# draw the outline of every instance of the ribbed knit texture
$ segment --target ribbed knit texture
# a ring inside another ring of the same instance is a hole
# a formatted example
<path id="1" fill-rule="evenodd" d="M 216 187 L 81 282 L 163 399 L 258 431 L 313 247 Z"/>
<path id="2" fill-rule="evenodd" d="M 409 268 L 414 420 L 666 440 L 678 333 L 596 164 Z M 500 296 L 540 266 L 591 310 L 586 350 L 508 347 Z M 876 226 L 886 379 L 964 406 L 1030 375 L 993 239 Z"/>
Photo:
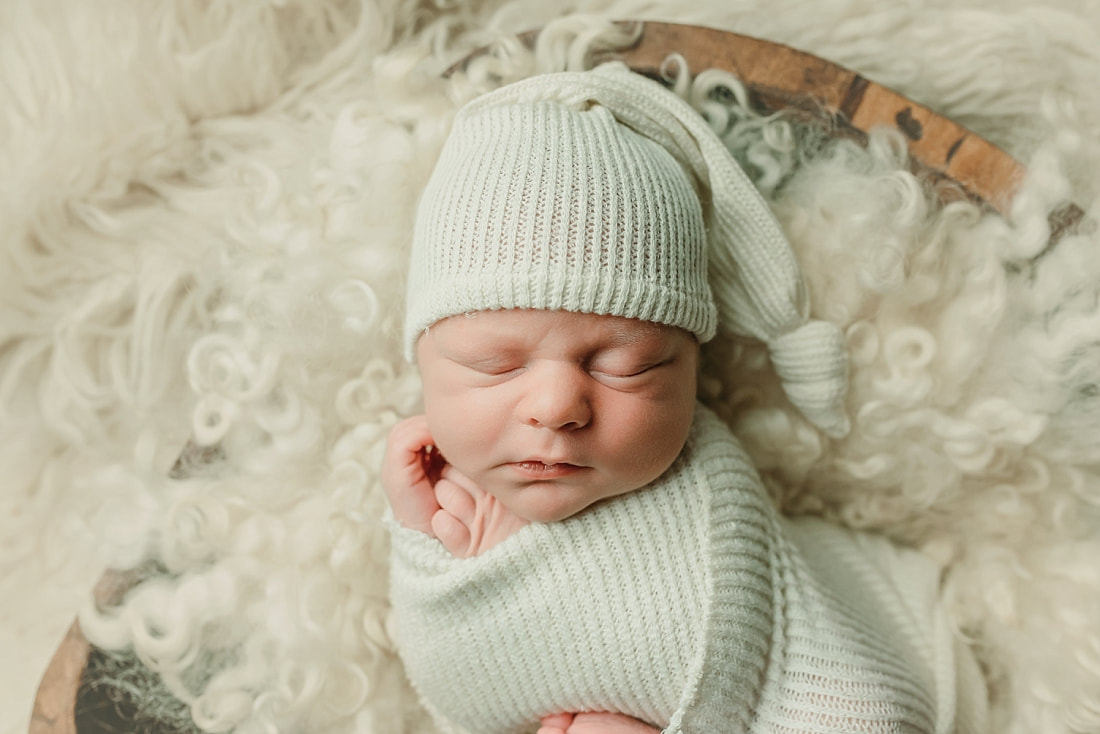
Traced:
<path id="1" fill-rule="evenodd" d="M 553 102 L 483 107 L 460 114 L 420 202 L 408 289 L 407 330 L 410 345 L 424 328 L 444 317 L 469 311 L 520 308 L 553 309 L 636 318 L 684 328 L 706 342 L 716 333 L 716 310 L 706 278 L 706 242 L 701 207 L 688 177 L 671 155 L 657 144 L 621 127 L 604 106 L 580 113 Z"/>
<path id="2" fill-rule="evenodd" d="M 603 503 L 558 524 L 532 524 L 478 558 L 455 560 L 432 538 L 405 528 L 393 527 L 392 598 L 398 622 L 398 644 L 411 681 L 436 714 L 474 734 L 509 734 L 523 730 L 544 715 L 564 711 L 616 711 L 687 734 L 738 732 L 937 732 L 955 732 L 955 647 L 936 605 L 936 569 L 926 558 L 818 521 L 789 521 L 777 516 L 749 460 L 723 424 L 707 410 L 699 407 L 691 437 L 679 460 L 653 485 Z"/>
<path id="3" fill-rule="evenodd" d="M 771 210 L 721 141 L 698 113 L 673 92 L 615 62 L 590 71 L 538 75 L 485 94 L 462 107 L 419 204 L 409 275 L 405 333 L 406 352 L 411 359 L 417 337 L 435 321 L 464 312 L 511 308 L 557 309 L 638 318 L 681 327 L 708 341 L 718 327 L 767 342 L 774 366 L 792 402 L 815 424 L 834 437 L 847 433 L 850 424 L 843 408 L 847 385 L 845 340 L 836 325 L 808 319 L 809 303 L 797 261 Z"/>

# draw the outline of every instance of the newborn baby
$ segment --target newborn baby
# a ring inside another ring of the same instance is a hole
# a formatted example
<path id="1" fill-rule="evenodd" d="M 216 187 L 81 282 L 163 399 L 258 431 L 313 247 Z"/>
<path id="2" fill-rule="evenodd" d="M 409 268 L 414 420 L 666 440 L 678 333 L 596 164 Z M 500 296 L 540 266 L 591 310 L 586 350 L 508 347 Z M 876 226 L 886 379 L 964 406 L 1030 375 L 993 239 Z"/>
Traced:
<path id="1" fill-rule="evenodd" d="M 699 346 L 719 327 L 765 341 L 789 396 L 811 421 L 833 436 L 845 433 L 843 338 L 833 326 L 806 319 L 804 290 L 792 253 L 765 204 L 703 120 L 670 91 L 617 66 L 534 78 L 479 98 L 462 109 L 419 206 L 410 272 L 405 342 L 424 380 L 425 414 L 400 423 L 391 434 L 382 476 L 393 513 L 392 595 L 400 649 L 410 680 L 442 728 L 476 734 L 521 732 L 542 724 L 546 732 L 970 732 L 982 729 L 984 692 L 966 648 L 956 644 L 936 601 L 937 570 L 921 555 L 814 520 L 787 520 L 776 513 L 746 455 L 722 422 L 694 400 Z"/>

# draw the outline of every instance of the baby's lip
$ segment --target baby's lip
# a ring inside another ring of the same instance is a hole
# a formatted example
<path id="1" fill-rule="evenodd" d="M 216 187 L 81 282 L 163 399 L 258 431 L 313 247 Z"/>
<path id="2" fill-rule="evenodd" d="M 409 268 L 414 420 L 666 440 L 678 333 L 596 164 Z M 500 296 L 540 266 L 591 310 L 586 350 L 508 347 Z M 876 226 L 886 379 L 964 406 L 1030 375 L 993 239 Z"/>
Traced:
<path id="1" fill-rule="evenodd" d="M 509 464 L 515 471 L 530 478 L 543 479 L 561 478 L 578 472 L 588 468 L 583 466 L 564 461 L 548 461 L 540 459 L 527 459 L 514 462 Z"/>
<path id="2" fill-rule="evenodd" d="M 525 462 L 536 463 L 540 463 L 548 465 L 564 464 L 577 466 L 581 466 L 569 460 L 569 457 L 557 458 L 535 457 L 527 457 L 529 458 L 520 459 L 518 463 Z"/>

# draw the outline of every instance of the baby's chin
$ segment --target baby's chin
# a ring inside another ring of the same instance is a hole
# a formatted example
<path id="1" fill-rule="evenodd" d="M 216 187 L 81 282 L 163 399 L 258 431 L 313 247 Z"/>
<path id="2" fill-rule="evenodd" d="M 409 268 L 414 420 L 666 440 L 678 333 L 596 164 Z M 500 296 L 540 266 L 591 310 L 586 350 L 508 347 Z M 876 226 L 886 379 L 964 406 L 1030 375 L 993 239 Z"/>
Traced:
<path id="1" fill-rule="evenodd" d="M 525 520 L 536 523 L 550 523 L 559 522 L 579 514 L 604 501 L 629 492 L 635 488 L 624 488 L 619 491 L 603 489 L 582 490 L 583 496 L 576 496 L 578 487 L 560 487 L 550 483 L 541 483 L 512 491 L 509 501 L 503 503 L 511 511 Z"/>

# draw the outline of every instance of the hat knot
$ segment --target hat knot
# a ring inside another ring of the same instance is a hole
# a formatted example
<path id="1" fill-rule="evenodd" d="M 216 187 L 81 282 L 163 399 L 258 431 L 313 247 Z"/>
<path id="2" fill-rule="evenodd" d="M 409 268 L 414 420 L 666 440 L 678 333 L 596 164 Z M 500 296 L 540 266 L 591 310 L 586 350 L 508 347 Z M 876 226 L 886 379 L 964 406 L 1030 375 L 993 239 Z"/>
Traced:
<path id="1" fill-rule="evenodd" d="M 847 387 L 847 365 L 844 334 L 835 324 L 818 320 L 810 320 L 793 330 L 773 338 L 768 344 L 773 365 L 790 400 L 813 423 L 834 438 L 844 436 L 850 430 L 850 422 L 843 405 Z"/>

